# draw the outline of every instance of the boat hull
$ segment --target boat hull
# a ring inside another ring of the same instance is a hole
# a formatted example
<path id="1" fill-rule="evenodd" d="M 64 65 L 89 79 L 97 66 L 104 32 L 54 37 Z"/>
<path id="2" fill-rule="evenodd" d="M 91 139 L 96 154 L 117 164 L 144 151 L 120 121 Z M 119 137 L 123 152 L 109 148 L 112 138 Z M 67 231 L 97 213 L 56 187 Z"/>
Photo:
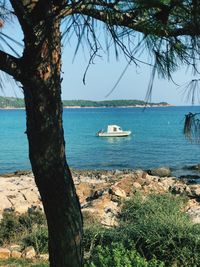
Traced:
<path id="1" fill-rule="evenodd" d="M 97 136 L 102 137 L 125 137 L 130 135 L 131 133 L 131 131 L 125 131 L 121 132 L 120 133 L 118 132 L 114 133 L 116 132 L 110 133 L 103 132 L 97 133 Z"/>

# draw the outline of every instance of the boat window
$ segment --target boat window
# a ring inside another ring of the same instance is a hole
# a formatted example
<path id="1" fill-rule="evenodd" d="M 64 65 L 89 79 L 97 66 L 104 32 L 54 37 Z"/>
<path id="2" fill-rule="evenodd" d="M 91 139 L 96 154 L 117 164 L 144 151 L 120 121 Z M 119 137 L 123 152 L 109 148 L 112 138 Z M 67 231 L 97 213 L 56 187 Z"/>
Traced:
<path id="1" fill-rule="evenodd" d="M 119 130 L 122 131 L 122 130 L 119 126 Z"/>
<path id="2" fill-rule="evenodd" d="M 115 127 L 114 126 L 113 131 L 117 131 L 117 128 Z"/>

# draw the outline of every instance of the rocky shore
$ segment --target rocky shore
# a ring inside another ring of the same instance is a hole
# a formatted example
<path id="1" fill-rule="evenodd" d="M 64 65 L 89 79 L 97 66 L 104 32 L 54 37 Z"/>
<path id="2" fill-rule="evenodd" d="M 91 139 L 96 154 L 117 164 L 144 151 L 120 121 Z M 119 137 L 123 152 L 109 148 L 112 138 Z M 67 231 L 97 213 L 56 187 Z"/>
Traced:
<path id="1" fill-rule="evenodd" d="M 72 170 L 72 174 L 81 205 L 83 214 L 95 216 L 105 226 L 109 227 L 117 225 L 118 221 L 118 217 L 123 201 L 138 192 L 145 196 L 150 193 L 161 193 L 170 192 L 177 195 L 184 195 L 189 198 L 185 207 L 185 211 L 190 215 L 194 223 L 200 223 L 200 185 L 193 182 L 188 182 L 188 179 L 178 179 L 175 177 L 171 177 L 170 169 L 164 167 L 150 171 L 136 170 L 116 170 L 110 171 L 80 170 L 82 171 Z M 1 218 L 4 211 L 14 211 L 17 213 L 23 213 L 31 209 L 43 209 L 40 197 L 37 189 L 35 185 L 33 174 L 29 171 L 19 171 L 11 174 L 4 174 L 0 175 L 0 216 Z"/>

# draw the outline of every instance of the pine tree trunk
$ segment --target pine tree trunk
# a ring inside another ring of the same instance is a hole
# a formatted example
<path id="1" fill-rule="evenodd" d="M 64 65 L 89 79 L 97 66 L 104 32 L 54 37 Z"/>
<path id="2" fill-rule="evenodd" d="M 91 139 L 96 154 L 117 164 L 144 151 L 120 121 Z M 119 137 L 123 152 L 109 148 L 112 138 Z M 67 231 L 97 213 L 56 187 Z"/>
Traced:
<path id="1" fill-rule="evenodd" d="M 52 19 L 33 27 L 34 39 L 31 33 L 25 40 L 25 48 L 21 66 L 23 75 L 21 81 L 24 91 L 26 109 L 27 129 L 27 134 L 29 145 L 29 155 L 36 183 L 38 187 L 42 200 L 47 219 L 49 235 L 49 245 L 50 267 L 77 267 L 82 266 L 82 249 L 81 245 L 82 235 L 82 219 L 79 202 L 76 193 L 71 174 L 66 162 L 64 137 L 62 119 L 61 84 L 60 77 L 61 59 L 61 47 L 60 22 Z"/>
<path id="2" fill-rule="evenodd" d="M 81 240 L 82 232 L 82 221 L 79 202 L 75 190 L 70 171 L 67 165 L 65 157 L 65 150 L 62 123 L 62 114 L 61 99 L 53 97 L 53 104 L 49 100 L 50 94 L 44 94 L 44 88 L 37 88 L 33 94 L 28 94 L 26 88 L 25 94 L 27 121 L 27 132 L 29 143 L 29 154 L 36 183 L 38 187 L 42 200 L 47 219 L 49 234 L 49 244 L 50 266 L 55 267 L 75 267 L 82 266 Z M 39 104 L 41 100 L 46 102 L 45 106 Z"/>

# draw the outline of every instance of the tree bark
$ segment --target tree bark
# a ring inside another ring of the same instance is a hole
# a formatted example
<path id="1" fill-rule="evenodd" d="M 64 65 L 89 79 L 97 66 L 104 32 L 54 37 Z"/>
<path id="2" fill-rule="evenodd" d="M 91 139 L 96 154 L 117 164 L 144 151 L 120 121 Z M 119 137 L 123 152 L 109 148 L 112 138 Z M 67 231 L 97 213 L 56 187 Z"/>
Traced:
<path id="1" fill-rule="evenodd" d="M 82 234 L 82 221 L 80 207 L 73 183 L 71 174 L 66 162 L 65 155 L 65 149 L 62 124 L 62 112 L 61 101 L 58 94 L 57 98 L 51 91 L 45 93 L 45 88 L 38 87 L 38 84 L 24 85 L 27 121 L 27 133 L 29 144 L 29 154 L 33 172 L 42 200 L 47 219 L 49 235 L 49 244 L 50 266 L 55 267 L 75 267 L 82 266 L 81 238 Z M 56 90 L 56 86 L 51 86 Z M 49 100 L 52 96 L 53 101 Z"/>
<path id="2" fill-rule="evenodd" d="M 36 183 L 38 187 L 42 200 L 47 219 L 49 235 L 49 244 L 50 266 L 55 267 L 75 267 L 82 266 L 81 238 L 82 234 L 82 221 L 79 203 L 76 194 L 70 171 L 67 165 L 65 157 L 65 149 L 62 124 L 62 112 L 61 101 L 59 96 L 52 95 L 50 91 L 47 95 L 44 88 L 40 88 L 31 83 L 30 87 L 25 86 L 25 96 L 27 120 L 27 132 L 29 143 L 29 154 Z M 48 100 L 52 97 L 53 101 Z M 42 102 L 46 102 L 44 106 Z M 52 86 L 56 89 L 56 86 Z"/>
<path id="3" fill-rule="evenodd" d="M 36 183 L 38 187 L 42 200 L 47 219 L 49 234 L 49 244 L 50 266 L 55 267 L 75 267 L 82 266 L 81 238 L 82 234 L 82 221 L 79 202 L 75 190 L 71 174 L 66 162 L 64 136 L 62 122 L 62 105 L 60 92 L 60 79 L 59 75 L 52 71 L 41 74 L 39 65 L 36 69 L 36 72 L 28 67 L 31 64 L 35 64 L 34 60 L 28 61 L 35 56 L 29 52 L 24 59 L 24 66 L 27 66 L 27 70 L 21 71 L 26 73 L 29 77 L 22 82 L 24 90 L 26 110 L 27 128 L 27 133 L 29 144 L 29 155 Z M 44 75 L 43 80 L 39 75 Z M 45 80 L 46 75 L 49 77 Z"/>
<path id="4" fill-rule="evenodd" d="M 25 35 L 24 41 L 25 45 L 23 56 L 20 60 L 20 68 L 21 70 L 19 79 L 23 86 L 26 110 L 27 130 L 26 129 L 29 145 L 29 155 L 36 183 L 40 193 L 44 208 L 47 220 L 49 236 L 49 258 L 51 267 L 78 267 L 82 266 L 82 219 L 79 201 L 76 194 L 74 185 L 70 171 L 66 161 L 64 136 L 62 120 L 61 81 L 60 73 L 61 65 L 61 43 L 60 20 L 51 14 L 55 7 L 51 5 L 51 1 L 46 1 L 45 10 L 41 10 L 42 6 L 34 6 L 34 4 L 45 3 L 45 1 L 35 1 L 30 7 L 30 11 L 27 12 L 27 5 L 21 5 L 27 1 L 12 1 Z M 21 17 L 25 13 L 27 17 Z M 23 8 L 26 9 L 23 14 Z"/>

